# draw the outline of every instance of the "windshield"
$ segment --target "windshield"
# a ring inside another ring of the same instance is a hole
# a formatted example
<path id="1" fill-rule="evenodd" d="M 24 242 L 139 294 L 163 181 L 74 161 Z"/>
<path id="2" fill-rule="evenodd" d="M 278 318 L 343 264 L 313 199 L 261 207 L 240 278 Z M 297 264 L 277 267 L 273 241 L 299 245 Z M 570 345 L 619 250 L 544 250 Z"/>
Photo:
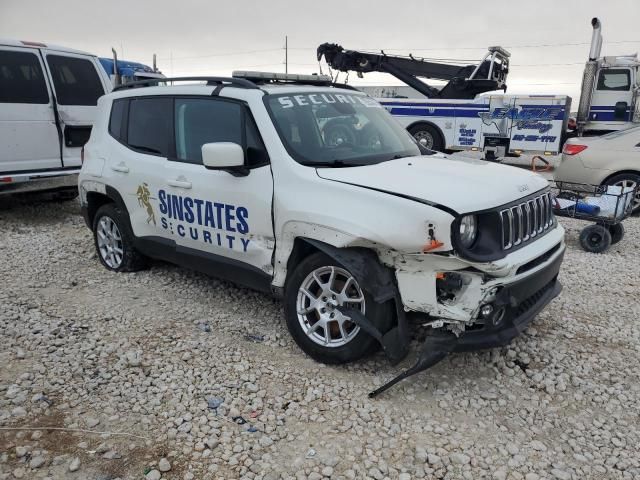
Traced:
<path id="1" fill-rule="evenodd" d="M 306 92 L 302 93 L 264 96 L 265 102 L 280 136 L 288 151 L 296 161 L 305 165 L 322 166 L 345 166 L 368 165 L 408 156 L 420 155 L 421 151 L 409 133 L 377 102 L 366 95 L 356 93 Z"/>

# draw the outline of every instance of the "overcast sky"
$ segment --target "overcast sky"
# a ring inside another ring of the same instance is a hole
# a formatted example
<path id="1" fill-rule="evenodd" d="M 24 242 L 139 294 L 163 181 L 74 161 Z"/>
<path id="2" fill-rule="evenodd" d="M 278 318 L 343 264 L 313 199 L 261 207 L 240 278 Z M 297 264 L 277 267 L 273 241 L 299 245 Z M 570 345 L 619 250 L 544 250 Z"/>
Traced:
<path id="1" fill-rule="evenodd" d="M 319 71 L 314 51 L 321 42 L 336 42 L 349 49 L 385 50 L 390 53 L 413 54 L 437 58 L 479 59 L 490 45 L 503 45 L 512 53 L 508 84 L 510 93 L 554 93 L 571 95 L 576 105 L 584 62 L 587 58 L 591 33 L 590 19 L 597 15 L 603 23 L 604 55 L 632 54 L 640 50 L 640 0 L 486 0 L 420 1 L 414 0 L 375 2 L 360 0 L 293 1 L 289 0 L 250 1 L 182 0 L 175 1 L 115 0 L 96 2 L 89 0 L 0 0 L 0 36 L 54 43 L 109 57 L 112 45 L 123 58 L 151 64 L 153 52 L 158 55 L 158 67 L 167 75 L 199 74 L 228 75 L 234 69 L 284 71 L 284 36 L 289 38 L 289 72 L 309 73 Z M 351 75 L 349 83 L 373 85 L 398 84 L 395 78 L 369 73 L 362 81 Z"/>

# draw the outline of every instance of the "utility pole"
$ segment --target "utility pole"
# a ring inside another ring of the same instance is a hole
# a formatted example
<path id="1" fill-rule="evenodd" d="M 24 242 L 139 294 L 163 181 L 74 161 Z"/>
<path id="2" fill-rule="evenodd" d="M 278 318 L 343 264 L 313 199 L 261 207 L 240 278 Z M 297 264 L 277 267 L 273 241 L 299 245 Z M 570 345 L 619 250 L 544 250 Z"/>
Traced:
<path id="1" fill-rule="evenodd" d="M 289 73 L 288 72 L 288 36 L 285 36 L 285 74 Z"/>

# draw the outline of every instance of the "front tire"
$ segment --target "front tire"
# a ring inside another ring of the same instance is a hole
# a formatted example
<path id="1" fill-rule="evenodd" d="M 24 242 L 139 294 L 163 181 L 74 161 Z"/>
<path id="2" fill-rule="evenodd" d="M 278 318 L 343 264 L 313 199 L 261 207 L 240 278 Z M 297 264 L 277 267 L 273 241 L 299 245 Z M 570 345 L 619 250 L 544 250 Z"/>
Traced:
<path id="1" fill-rule="evenodd" d="M 117 272 L 129 272 L 141 270 L 147 266 L 146 258 L 135 249 L 133 239 L 125 213 L 120 210 L 115 204 L 107 204 L 100 207 L 96 213 L 93 224 L 94 241 L 98 257 L 103 266 L 109 270 Z"/>
<path id="2" fill-rule="evenodd" d="M 600 225 L 589 225 L 582 230 L 579 238 L 582 248 L 587 251 L 593 253 L 603 253 L 609 248 L 612 243 L 612 236 L 608 229 Z"/>
<path id="3" fill-rule="evenodd" d="M 370 295 L 362 290 L 354 275 L 343 266 L 325 254 L 318 252 L 306 258 L 295 268 L 287 282 L 284 306 L 288 330 L 297 344 L 305 353 L 317 361 L 328 364 L 341 364 L 355 361 L 376 350 L 378 344 L 376 340 L 340 313 L 336 307 L 346 305 L 361 312 L 384 334 L 389 328 L 393 315 L 390 301 L 383 304 L 375 303 Z"/>

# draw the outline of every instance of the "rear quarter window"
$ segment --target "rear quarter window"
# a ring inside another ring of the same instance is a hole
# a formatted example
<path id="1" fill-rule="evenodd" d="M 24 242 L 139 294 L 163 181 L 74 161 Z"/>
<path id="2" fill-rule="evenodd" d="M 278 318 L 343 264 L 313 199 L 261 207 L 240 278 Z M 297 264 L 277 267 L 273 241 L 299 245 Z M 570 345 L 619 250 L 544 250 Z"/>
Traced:
<path id="1" fill-rule="evenodd" d="M 126 143 L 126 116 L 128 112 L 128 99 L 121 99 L 119 100 L 115 100 L 112 104 L 109 123 L 109 132 L 111 136 L 122 143 Z"/>

